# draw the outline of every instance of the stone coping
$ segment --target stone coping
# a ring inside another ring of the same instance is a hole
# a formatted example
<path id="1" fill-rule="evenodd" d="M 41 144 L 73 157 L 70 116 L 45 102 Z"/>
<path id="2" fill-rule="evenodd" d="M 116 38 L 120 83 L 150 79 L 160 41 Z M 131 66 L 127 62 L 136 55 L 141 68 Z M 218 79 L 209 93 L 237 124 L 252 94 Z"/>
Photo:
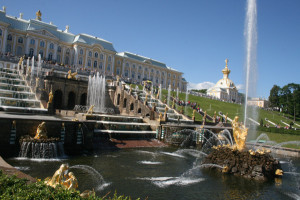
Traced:
<path id="1" fill-rule="evenodd" d="M 36 182 L 36 179 L 18 170 L 12 166 L 10 165 L 0 156 L 0 170 L 4 171 L 2 172 L 4 173 L 11 176 L 14 175 L 18 178 L 24 178 L 28 180 L 29 182 L 27 183 L 32 183 Z"/>

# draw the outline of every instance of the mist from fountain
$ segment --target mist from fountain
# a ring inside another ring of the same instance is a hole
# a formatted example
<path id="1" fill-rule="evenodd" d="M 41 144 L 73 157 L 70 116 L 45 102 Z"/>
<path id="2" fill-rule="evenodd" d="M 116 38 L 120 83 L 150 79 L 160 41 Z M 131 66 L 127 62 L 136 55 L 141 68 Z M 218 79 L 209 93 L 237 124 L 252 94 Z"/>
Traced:
<path id="1" fill-rule="evenodd" d="M 167 103 L 169 105 L 170 105 L 170 101 L 171 91 L 171 85 L 169 85 L 168 90 Z"/>
<path id="2" fill-rule="evenodd" d="M 249 116 L 249 111 L 250 107 L 247 105 L 248 103 L 248 97 L 255 97 L 256 93 L 256 59 L 257 37 L 257 15 L 256 0 L 247 0 L 247 8 L 245 24 L 245 29 L 244 33 L 246 41 L 246 74 L 245 93 L 245 97 L 244 118 L 244 124 L 246 127 L 246 121 Z M 253 109 L 251 114 L 251 118 L 257 121 L 257 112 L 255 108 L 256 107 L 251 107 Z"/>
<path id="3" fill-rule="evenodd" d="M 105 85 L 106 81 L 105 76 L 100 76 L 98 71 L 97 74 L 92 77 L 93 76 L 89 76 L 88 86 L 87 103 L 88 106 L 94 105 L 94 111 L 97 112 L 104 112 L 105 108 L 105 89 L 106 91 Z"/>

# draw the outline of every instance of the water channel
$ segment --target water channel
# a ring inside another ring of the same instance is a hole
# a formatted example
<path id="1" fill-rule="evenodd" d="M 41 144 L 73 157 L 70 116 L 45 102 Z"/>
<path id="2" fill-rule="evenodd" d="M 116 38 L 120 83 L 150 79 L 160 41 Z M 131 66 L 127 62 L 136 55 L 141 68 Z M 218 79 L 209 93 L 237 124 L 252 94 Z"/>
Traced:
<path id="1" fill-rule="evenodd" d="M 37 160 L 15 158 L 7 159 L 8 163 L 33 177 L 44 178 L 52 176 L 62 163 L 68 163 L 70 167 L 70 171 L 74 172 L 78 179 L 80 191 L 94 188 L 98 196 L 103 196 L 110 190 L 112 194 L 116 189 L 119 194 L 129 195 L 134 199 L 141 197 L 141 199 L 153 199 L 157 200 L 174 199 L 248 199 L 300 199 L 300 158 L 278 157 L 285 172 L 291 172 L 285 174 L 282 179 L 282 184 L 275 181 L 264 182 L 260 182 L 230 175 L 226 175 L 207 169 L 200 169 L 199 164 L 205 154 L 195 149 L 183 149 L 167 148 L 163 148 L 124 149 L 115 151 L 107 151 L 101 152 L 91 155 L 87 155 L 68 157 L 61 159 L 46 160 L 36 159 Z"/>

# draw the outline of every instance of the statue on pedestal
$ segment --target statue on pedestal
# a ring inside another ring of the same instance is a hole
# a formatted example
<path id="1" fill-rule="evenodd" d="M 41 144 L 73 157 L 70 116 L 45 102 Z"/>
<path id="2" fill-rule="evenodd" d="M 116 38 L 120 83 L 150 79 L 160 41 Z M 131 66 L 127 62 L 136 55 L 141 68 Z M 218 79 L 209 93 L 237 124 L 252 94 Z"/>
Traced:
<path id="1" fill-rule="evenodd" d="M 42 123 L 38 125 L 38 127 L 36 131 L 36 135 L 35 135 L 34 139 L 39 139 L 37 140 L 41 139 L 45 139 L 49 138 L 47 136 L 46 124 L 47 123 L 43 122 Z"/>
<path id="2" fill-rule="evenodd" d="M 240 151 L 244 150 L 245 146 L 246 139 L 248 131 L 248 128 L 247 128 L 238 121 L 239 119 L 239 117 L 237 115 L 232 122 L 233 134 L 234 139 L 236 143 L 236 148 Z"/>

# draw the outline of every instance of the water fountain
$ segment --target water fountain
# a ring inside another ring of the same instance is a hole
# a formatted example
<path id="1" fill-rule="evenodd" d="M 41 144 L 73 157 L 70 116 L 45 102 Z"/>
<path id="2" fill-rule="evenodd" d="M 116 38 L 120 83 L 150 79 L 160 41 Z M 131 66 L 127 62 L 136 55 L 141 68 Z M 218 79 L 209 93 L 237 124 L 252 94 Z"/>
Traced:
<path id="1" fill-rule="evenodd" d="M 64 152 L 62 143 L 59 138 L 48 138 L 47 133 L 46 127 L 46 123 L 42 121 L 42 123 L 38 125 L 34 139 L 29 136 L 23 137 L 20 140 L 21 147 L 20 148 L 19 157 L 32 158 L 43 158 L 47 159 L 52 158 L 56 158 L 64 155 L 63 151 Z"/>
<path id="2" fill-rule="evenodd" d="M 100 76 L 98 71 L 97 74 L 92 77 L 93 76 L 89 76 L 88 85 L 88 86 L 87 105 L 89 106 L 94 105 L 94 111 L 97 112 L 104 112 L 105 110 L 105 92 L 106 90 L 105 85 L 106 81 L 105 76 Z"/>
<path id="3" fill-rule="evenodd" d="M 169 85 L 168 90 L 167 103 L 167 105 L 170 105 L 170 101 L 171 91 L 171 85 Z"/>

